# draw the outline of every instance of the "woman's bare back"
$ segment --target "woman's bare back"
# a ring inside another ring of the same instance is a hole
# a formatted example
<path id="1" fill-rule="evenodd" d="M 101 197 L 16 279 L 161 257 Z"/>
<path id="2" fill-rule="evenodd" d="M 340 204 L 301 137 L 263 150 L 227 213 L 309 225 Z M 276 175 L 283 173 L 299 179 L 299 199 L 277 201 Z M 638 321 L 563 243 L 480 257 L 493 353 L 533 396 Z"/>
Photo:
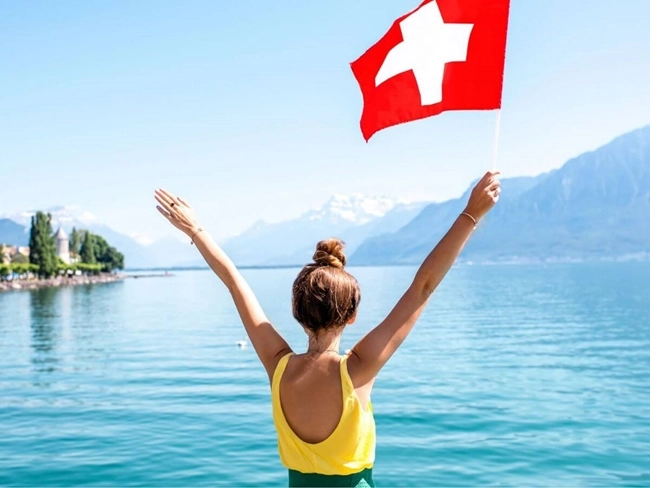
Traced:
<path id="1" fill-rule="evenodd" d="M 316 358 L 305 355 L 294 355 L 290 357 L 280 383 L 280 394 L 282 409 L 287 422 L 295 434 L 306 443 L 317 444 L 327 439 L 335 430 L 339 423 L 343 410 L 343 390 L 341 378 L 341 371 L 340 356 L 333 354 L 326 354 Z"/>

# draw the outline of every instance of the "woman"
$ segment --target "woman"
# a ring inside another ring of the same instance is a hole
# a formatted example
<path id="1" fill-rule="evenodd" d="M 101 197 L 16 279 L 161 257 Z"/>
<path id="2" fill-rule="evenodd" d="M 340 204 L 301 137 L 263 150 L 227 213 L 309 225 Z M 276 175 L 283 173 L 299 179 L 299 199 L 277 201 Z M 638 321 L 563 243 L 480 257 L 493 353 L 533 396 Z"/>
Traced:
<path id="1" fill-rule="evenodd" d="M 374 486 L 372 475 L 375 451 L 375 427 L 370 399 L 372 388 L 377 374 L 405 339 L 422 312 L 429 298 L 457 258 L 476 225 L 498 200 L 500 191 L 499 172 L 489 172 L 475 185 L 465 209 L 421 265 L 411 285 L 385 319 L 365 336 L 345 356 L 339 353 L 340 338 L 345 327 L 354 322 L 360 299 L 359 288 L 356 279 L 344 270 L 346 261 L 341 240 L 331 239 L 318 243 L 313 262 L 302 269 L 293 285 L 293 315 L 309 336 L 306 353 L 296 354 L 269 322 L 255 296 L 238 270 L 227 256 L 200 226 L 191 207 L 183 200 L 162 189 L 155 192 L 159 212 L 188 236 L 197 247 L 209 265 L 230 291 L 247 333 L 269 377 L 271 385 L 273 413 L 281 462 L 289 469 L 289 486 Z"/>

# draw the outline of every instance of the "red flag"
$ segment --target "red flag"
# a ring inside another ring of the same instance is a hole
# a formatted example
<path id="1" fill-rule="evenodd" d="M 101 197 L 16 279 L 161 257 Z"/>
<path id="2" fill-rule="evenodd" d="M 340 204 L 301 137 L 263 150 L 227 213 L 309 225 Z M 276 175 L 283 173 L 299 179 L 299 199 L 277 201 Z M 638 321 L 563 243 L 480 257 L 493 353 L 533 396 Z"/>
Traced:
<path id="1" fill-rule="evenodd" d="M 378 131 L 391 126 L 439 114 L 449 110 L 488 110 L 500 108 L 502 89 L 509 7 L 509 0 L 425 0 L 418 8 L 395 21 L 384 37 L 350 65 L 362 91 L 364 105 L 361 120 L 361 129 L 366 142 Z"/>

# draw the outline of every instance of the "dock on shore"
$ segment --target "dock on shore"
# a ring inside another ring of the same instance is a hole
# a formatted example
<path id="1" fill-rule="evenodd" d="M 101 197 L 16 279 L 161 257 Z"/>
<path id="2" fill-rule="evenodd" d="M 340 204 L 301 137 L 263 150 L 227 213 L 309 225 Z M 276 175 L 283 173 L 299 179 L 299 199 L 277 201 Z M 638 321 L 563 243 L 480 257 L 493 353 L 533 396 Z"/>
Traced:
<path id="1" fill-rule="evenodd" d="M 139 274 L 133 274 L 125 275 L 125 278 L 130 278 L 134 279 L 143 278 L 148 278 L 167 277 L 171 277 L 175 276 L 171 273 L 165 272 L 166 273 L 161 273 Z"/>

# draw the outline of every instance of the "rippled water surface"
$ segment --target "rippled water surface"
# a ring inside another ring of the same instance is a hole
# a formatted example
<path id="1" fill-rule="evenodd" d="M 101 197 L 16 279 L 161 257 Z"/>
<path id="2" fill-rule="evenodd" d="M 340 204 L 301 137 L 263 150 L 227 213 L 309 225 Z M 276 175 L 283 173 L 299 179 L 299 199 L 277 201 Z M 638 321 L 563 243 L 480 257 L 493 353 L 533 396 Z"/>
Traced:
<path id="1" fill-rule="evenodd" d="M 461 266 L 452 270 L 407 341 L 380 374 L 373 395 L 378 437 L 375 477 L 380 486 L 444 485 L 557 486 L 650 486 L 650 264 L 583 264 L 538 266 Z M 0 294 L 0 485 L 115 486 L 286 485 L 286 473 L 278 458 L 271 415 L 268 380 L 251 347 L 241 351 L 235 344 L 245 336 L 227 291 L 209 271 L 179 272 L 174 277 L 132 279 L 116 284 Z M 411 280 L 416 268 L 351 268 L 361 283 L 363 298 L 358 321 L 345 334 L 342 348 L 347 348 L 384 317 Z M 271 319 L 296 350 L 305 348 L 305 336 L 290 316 L 290 287 L 297 269 L 244 271 Z"/>

